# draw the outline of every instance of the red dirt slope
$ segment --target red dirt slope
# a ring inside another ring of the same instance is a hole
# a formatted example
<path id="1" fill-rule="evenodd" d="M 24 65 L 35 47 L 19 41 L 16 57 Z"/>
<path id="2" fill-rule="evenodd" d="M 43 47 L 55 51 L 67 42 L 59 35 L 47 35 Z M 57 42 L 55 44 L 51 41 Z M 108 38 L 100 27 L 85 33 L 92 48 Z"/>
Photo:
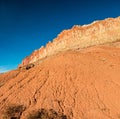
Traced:
<path id="1" fill-rule="evenodd" d="M 41 108 L 50 109 L 52 108 L 58 112 L 62 112 L 67 115 L 67 119 L 120 119 L 120 49 L 112 47 L 104 46 L 97 46 L 81 50 L 69 51 L 63 52 L 45 59 L 43 62 L 28 70 L 22 69 L 23 70 L 18 69 L 4 74 L 0 74 L 0 119 L 2 118 L 3 111 L 7 105 L 16 104 L 20 104 L 25 106 L 26 110 L 21 114 L 21 119 L 27 119 L 26 115 L 33 110 Z"/>

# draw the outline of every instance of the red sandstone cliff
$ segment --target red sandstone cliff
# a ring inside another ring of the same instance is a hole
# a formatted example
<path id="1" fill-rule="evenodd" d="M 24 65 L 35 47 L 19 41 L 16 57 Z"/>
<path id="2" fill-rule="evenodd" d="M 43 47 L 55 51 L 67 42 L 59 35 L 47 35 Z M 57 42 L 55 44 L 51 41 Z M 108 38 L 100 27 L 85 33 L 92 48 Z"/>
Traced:
<path id="1" fill-rule="evenodd" d="M 109 18 L 102 21 L 96 21 L 88 25 L 80 26 L 72 26 L 74 27 L 68 30 L 65 30 L 59 34 L 57 38 L 56 38 L 51 42 L 50 42 L 45 46 L 47 47 L 42 47 L 39 49 L 34 51 L 31 55 L 24 59 L 20 65 L 20 67 L 27 65 L 31 63 L 33 63 L 39 60 L 49 56 L 53 55 L 62 51 L 65 51 L 70 49 L 74 50 L 73 49 L 89 47 L 94 45 L 98 45 L 108 43 L 114 42 L 120 40 L 120 17 L 116 18 Z"/>
<path id="2" fill-rule="evenodd" d="M 13 71 L 8 72 L 0 75 L 0 119 L 31 119 L 27 117 L 33 112 L 37 110 L 43 109 L 50 110 L 52 109 L 53 114 L 56 115 L 56 112 L 64 114 L 66 116 L 60 117 L 62 118 L 56 117 L 52 119 L 120 119 L 120 48 L 115 48 L 120 46 L 120 17 L 119 17 L 115 19 L 107 19 L 102 21 L 98 21 L 86 26 L 76 26 L 69 30 L 63 31 L 53 42 L 48 44 L 45 48 L 42 48 L 33 52 L 30 56 L 23 60 L 21 66 L 27 65 L 34 62 L 41 60 L 38 64 L 31 68 L 19 68 Z M 10 108 L 14 105 L 17 106 L 17 109 Z M 22 106 L 25 108 L 23 110 L 19 110 L 22 109 L 18 106 Z M 6 114 L 7 107 L 10 107 Z M 39 114 L 39 118 L 44 119 L 40 116 Z M 99 45 L 103 43 L 105 45 Z M 51 118 L 44 118 L 49 119 Z M 33 119 L 37 118 L 32 118 Z"/>

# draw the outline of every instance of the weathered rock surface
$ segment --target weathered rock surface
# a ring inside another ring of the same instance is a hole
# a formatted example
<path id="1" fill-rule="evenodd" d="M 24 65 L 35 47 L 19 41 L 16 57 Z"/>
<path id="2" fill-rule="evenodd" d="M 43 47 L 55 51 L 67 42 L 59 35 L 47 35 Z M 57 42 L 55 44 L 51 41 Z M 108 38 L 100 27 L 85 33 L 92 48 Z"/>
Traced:
<path id="1" fill-rule="evenodd" d="M 30 56 L 23 60 L 21 66 L 27 65 L 27 68 L 19 68 L 13 71 L 8 72 L 0 75 L 0 119 L 3 119 L 3 115 L 6 107 L 13 105 L 21 105 L 25 107 L 23 112 L 20 115 L 20 119 L 28 119 L 27 117 L 32 111 L 37 110 L 43 108 L 47 110 L 52 109 L 67 116 L 67 119 L 120 119 L 120 47 L 120 41 L 119 43 L 120 35 L 120 17 L 114 19 L 107 19 L 103 21 L 99 21 L 87 26 L 81 26 L 83 27 L 76 26 L 69 30 L 62 32 L 53 42 L 48 44 L 45 49 L 43 48 L 34 52 Z M 41 60 L 37 65 L 31 64 L 33 63 L 39 61 L 37 60 Z M 99 45 L 103 43 L 105 45 Z M 96 44 L 98 46 L 92 46 Z"/>
<path id="2" fill-rule="evenodd" d="M 28 113 L 35 109 L 43 108 L 48 109 L 53 109 L 59 112 L 63 112 L 68 118 L 73 119 L 120 119 L 120 49 L 114 48 L 112 47 L 99 46 L 95 47 L 89 48 L 79 51 L 68 51 L 46 59 L 40 64 L 26 71 L 24 69 L 23 71 L 17 70 L 13 71 L 0 75 L 0 85 L 1 83 L 0 92 L 0 115 L 2 115 L 4 109 L 7 105 L 16 104 L 20 104 L 25 106 L 26 108 L 21 117 L 21 119 L 27 119 L 26 116 Z"/>
<path id="3" fill-rule="evenodd" d="M 24 59 L 20 65 L 18 66 L 21 67 L 27 65 L 31 63 L 37 62 L 39 60 L 49 56 L 53 55 L 62 51 L 70 50 L 71 49 L 84 48 L 92 46 L 97 45 L 108 43 L 115 42 L 120 40 L 120 17 L 116 18 L 110 18 L 100 21 L 96 21 L 88 25 L 80 26 L 72 26 L 74 27 L 68 30 L 65 30 L 59 34 L 57 38 L 56 38 L 51 42 L 48 43 L 45 48 L 43 47 L 42 47 L 39 49 L 34 51 L 31 55 Z"/>

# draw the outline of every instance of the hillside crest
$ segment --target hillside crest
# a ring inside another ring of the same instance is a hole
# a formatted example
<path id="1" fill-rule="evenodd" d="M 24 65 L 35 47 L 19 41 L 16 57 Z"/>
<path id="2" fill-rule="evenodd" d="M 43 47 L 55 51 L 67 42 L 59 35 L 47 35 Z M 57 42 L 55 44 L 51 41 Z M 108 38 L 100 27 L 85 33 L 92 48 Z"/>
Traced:
<path id="1" fill-rule="evenodd" d="M 56 54 L 62 51 L 73 50 L 80 48 L 78 49 L 80 49 L 92 46 L 97 45 L 108 43 L 116 42 L 120 40 L 120 17 L 116 17 L 118 18 L 108 18 L 104 20 L 98 21 L 94 21 L 93 23 L 86 25 L 81 26 L 77 25 L 73 26 L 72 28 L 67 30 L 63 30 L 58 36 L 57 38 L 53 39 L 53 41 L 48 43 L 47 44 L 44 48 L 43 45 L 40 49 L 36 50 L 29 56 L 25 58 L 19 66 L 20 67 L 26 66 L 26 65 L 37 62 L 37 61 L 49 56 Z"/>

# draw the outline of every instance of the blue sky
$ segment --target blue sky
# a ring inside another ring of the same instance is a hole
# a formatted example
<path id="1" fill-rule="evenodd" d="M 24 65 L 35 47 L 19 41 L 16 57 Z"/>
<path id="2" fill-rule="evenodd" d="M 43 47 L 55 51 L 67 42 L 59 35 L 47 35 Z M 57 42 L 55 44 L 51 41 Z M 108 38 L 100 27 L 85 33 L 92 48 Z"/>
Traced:
<path id="1" fill-rule="evenodd" d="M 18 64 L 20 64 L 23 58 L 31 54 L 34 50 L 39 48 L 43 45 L 45 46 L 46 43 L 56 37 L 62 30 L 71 28 L 74 25 L 81 25 L 90 23 L 95 20 L 99 20 L 104 19 L 110 17 L 115 17 L 120 16 L 120 0 L 0 0 L 0 72 L 2 72 L 10 70 L 16 68 Z"/>

